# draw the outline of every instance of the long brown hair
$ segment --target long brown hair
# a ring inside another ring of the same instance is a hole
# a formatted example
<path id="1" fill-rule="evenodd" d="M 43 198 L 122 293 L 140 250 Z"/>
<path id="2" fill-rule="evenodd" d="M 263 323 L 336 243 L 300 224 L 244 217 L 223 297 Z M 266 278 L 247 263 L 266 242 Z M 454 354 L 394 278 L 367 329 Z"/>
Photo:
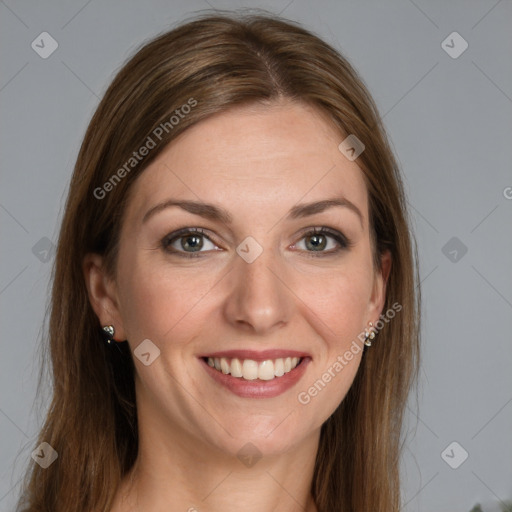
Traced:
<path id="1" fill-rule="evenodd" d="M 186 129 L 213 114 L 250 102 L 271 102 L 284 97 L 309 104 L 328 115 L 340 134 L 340 140 L 353 133 L 366 147 L 357 160 L 367 184 L 375 265 L 383 251 L 390 250 L 392 258 L 384 311 L 399 303 L 401 310 L 394 319 L 386 321 L 371 349 L 365 351 L 358 373 L 345 399 L 323 426 L 311 490 L 319 511 L 392 512 L 400 509 L 399 461 L 402 444 L 402 421 L 408 395 L 417 375 L 419 360 L 419 305 L 418 272 L 401 177 L 375 105 L 361 78 L 346 59 L 319 38 L 294 23 L 272 15 L 220 13 L 201 16 L 159 36 L 143 46 L 116 75 L 93 116 L 82 143 L 71 182 L 55 258 L 48 335 L 54 394 L 36 445 L 46 441 L 58 452 L 58 459 L 46 470 L 33 463 L 27 471 L 18 509 L 29 512 L 108 511 L 120 481 L 131 468 L 137 456 L 138 442 L 133 362 L 126 343 L 111 350 L 102 340 L 99 322 L 90 305 L 82 271 L 83 256 L 91 252 L 104 254 L 110 274 L 115 276 L 116 250 L 124 208 L 132 182 L 170 142 Z M 150 136 L 156 144 L 149 153 L 134 164 L 133 153 L 146 144 Z"/>

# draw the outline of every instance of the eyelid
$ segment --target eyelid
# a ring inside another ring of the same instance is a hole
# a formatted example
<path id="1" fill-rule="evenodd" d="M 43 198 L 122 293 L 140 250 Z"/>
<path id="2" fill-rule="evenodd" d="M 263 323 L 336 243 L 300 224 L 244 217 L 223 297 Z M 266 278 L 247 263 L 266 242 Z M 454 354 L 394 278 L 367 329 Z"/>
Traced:
<path id="1" fill-rule="evenodd" d="M 304 238 L 305 236 L 318 234 L 327 236 L 335 240 L 339 246 L 337 249 L 328 251 L 304 251 L 306 254 L 315 256 L 315 254 L 324 255 L 335 254 L 342 250 L 351 248 L 354 244 L 344 233 L 337 229 L 331 228 L 327 226 L 319 226 L 321 227 L 310 226 L 300 231 L 298 236 L 300 236 L 299 240 L 293 244 L 294 246 Z"/>
<path id="2" fill-rule="evenodd" d="M 184 227 L 170 233 L 163 238 L 160 242 L 161 247 L 167 252 L 171 254 L 177 254 L 178 256 L 191 257 L 200 257 L 205 253 L 210 251 L 201 251 L 189 252 L 170 249 L 171 243 L 184 237 L 187 235 L 199 235 L 205 238 L 217 247 L 222 245 L 218 244 L 208 231 L 207 229 L 196 227 Z"/>
<path id="3" fill-rule="evenodd" d="M 341 231 L 325 226 L 309 226 L 299 231 L 298 236 L 298 240 L 292 244 L 292 248 L 305 237 L 317 234 L 328 236 L 335 240 L 338 245 L 338 249 L 327 251 L 299 251 L 314 257 L 325 255 L 333 255 L 354 245 Z M 186 257 L 201 257 L 202 253 L 207 253 L 212 251 L 201 251 L 189 252 L 169 249 L 171 243 L 189 234 L 193 235 L 196 234 L 202 236 L 208 240 L 213 244 L 217 246 L 221 246 L 210 233 L 207 229 L 195 227 L 185 227 L 172 232 L 167 235 L 161 240 L 160 244 L 166 252 Z"/>

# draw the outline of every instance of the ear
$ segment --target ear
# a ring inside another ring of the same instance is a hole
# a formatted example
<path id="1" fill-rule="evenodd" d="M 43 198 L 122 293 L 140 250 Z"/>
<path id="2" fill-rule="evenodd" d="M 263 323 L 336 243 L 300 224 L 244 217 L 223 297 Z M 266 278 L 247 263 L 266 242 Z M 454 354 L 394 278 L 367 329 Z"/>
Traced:
<path id="1" fill-rule="evenodd" d="M 375 270 L 375 275 L 373 289 L 368 311 L 368 322 L 376 323 L 382 313 L 382 310 L 384 306 L 386 297 L 386 289 L 392 263 L 391 253 L 388 249 L 380 256 L 380 269 Z"/>
<path id="2" fill-rule="evenodd" d="M 114 339 L 117 341 L 124 341 L 126 337 L 119 309 L 119 303 L 117 293 L 117 287 L 115 281 L 107 275 L 103 263 L 102 255 L 90 253 L 85 256 L 83 262 L 83 272 L 90 303 L 100 322 L 101 326 L 109 325 L 113 325 L 115 329 Z"/>

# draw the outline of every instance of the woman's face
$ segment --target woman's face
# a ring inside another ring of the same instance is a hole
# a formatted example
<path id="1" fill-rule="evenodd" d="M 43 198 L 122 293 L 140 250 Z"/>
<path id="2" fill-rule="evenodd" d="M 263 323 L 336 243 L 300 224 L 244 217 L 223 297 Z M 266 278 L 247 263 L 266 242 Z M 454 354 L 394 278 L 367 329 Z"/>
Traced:
<path id="1" fill-rule="evenodd" d="M 380 316 L 384 298 L 384 278 L 372 266 L 367 193 L 361 169 L 338 150 L 342 138 L 317 111 L 304 105 L 288 102 L 272 105 L 237 108 L 210 118 L 183 133 L 142 173 L 133 186 L 122 224 L 116 276 L 99 314 L 101 321 L 116 325 L 116 339 L 127 339 L 135 354 L 137 401 L 142 429 L 154 436 L 169 436 L 197 450 L 207 447 L 234 455 L 250 442 L 263 454 L 279 454 L 317 436 L 321 426 L 343 400 L 357 372 L 362 353 L 358 335 Z M 322 202 L 331 200 L 340 201 L 336 207 Z M 384 276 L 390 263 L 384 260 Z M 325 228 L 329 233 L 312 233 Z M 201 233 L 185 233 L 200 229 Z"/>

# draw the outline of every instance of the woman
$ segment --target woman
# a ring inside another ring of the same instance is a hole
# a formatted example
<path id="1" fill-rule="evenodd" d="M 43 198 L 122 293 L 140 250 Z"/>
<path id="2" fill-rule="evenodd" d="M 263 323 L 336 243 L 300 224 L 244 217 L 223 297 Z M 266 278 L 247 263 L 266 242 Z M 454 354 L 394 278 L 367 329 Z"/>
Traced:
<path id="1" fill-rule="evenodd" d="M 220 510 L 395 511 L 400 508 L 399 465 L 402 417 L 407 396 L 418 370 L 419 299 L 416 268 L 400 174 L 374 104 L 360 78 L 344 57 L 312 34 L 290 22 L 267 16 L 214 15 L 198 18 L 150 41 L 121 69 L 104 96 L 85 135 L 71 183 L 56 256 L 49 335 L 54 382 L 53 399 L 33 457 L 47 461 L 32 465 L 19 510 L 86 511 Z"/>

